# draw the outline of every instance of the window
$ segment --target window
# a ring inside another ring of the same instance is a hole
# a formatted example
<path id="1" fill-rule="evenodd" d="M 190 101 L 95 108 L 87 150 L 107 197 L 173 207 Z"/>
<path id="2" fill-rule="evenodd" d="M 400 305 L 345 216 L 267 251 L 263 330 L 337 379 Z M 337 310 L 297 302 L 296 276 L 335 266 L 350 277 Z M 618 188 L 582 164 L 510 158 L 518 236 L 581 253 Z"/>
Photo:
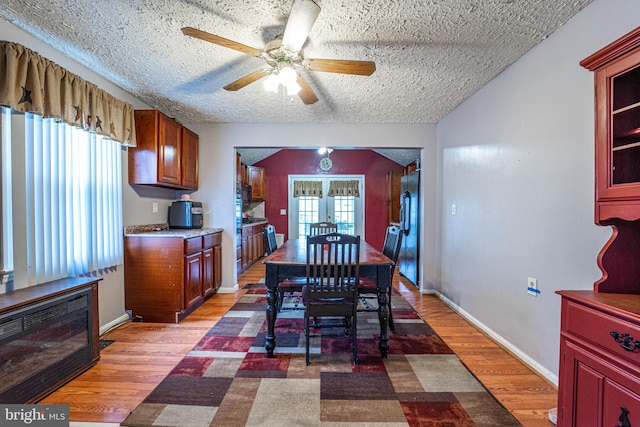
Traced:
<path id="1" fill-rule="evenodd" d="M 308 236 L 310 229 L 310 224 L 319 222 L 319 198 L 317 197 L 302 196 L 302 197 L 297 198 L 298 202 L 298 236 Z"/>
<path id="2" fill-rule="evenodd" d="M 9 109 L 2 109 L 3 124 L 10 115 L 10 145 L 6 142 L 7 136 L 3 131 L 2 146 L 11 145 L 11 171 L 7 171 L 5 159 L 2 172 L 3 188 L 12 195 L 2 194 L 3 212 L 11 218 L 3 217 L 3 245 L 13 254 L 15 278 L 22 285 L 28 286 L 61 278 L 81 275 L 121 264 L 123 255 L 121 165 L 121 144 L 106 138 L 53 120 L 30 114 L 11 113 Z M 13 221 L 13 228 L 7 226 L 9 220 Z M 5 264 L 8 258 L 3 251 Z"/>
<path id="3" fill-rule="evenodd" d="M 355 197 L 351 196 L 335 196 L 333 204 L 335 222 L 338 226 L 338 232 L 353 235 L 355 235 Z"/>
<path id="4" fill-rule="evenodd" d="M 315 175 L 289 175 L 289 209 L 290 213 L 289 230 L 289 238 L 297 238 L 309 235 L 309 224 L 326 221 L 336 223 L 338 227 L 338 232 L 353 235 L 359 235 L 364 239 L 364 175 L 326 175 L 322 177 Z M 308 191 L 312 191 L 312 183 L 316 182 L 321 190 L 315 191 L 323 197 L 307 196 L 295 196 L 296 190 L 296 181 L 299 185 L 301 180 L 306 183 Z M 329 195 L 332 182 L 342 188 L 349 194 L 346 189 L 353 186 L 361 189 L 357 197 L 350 195 Z"/>

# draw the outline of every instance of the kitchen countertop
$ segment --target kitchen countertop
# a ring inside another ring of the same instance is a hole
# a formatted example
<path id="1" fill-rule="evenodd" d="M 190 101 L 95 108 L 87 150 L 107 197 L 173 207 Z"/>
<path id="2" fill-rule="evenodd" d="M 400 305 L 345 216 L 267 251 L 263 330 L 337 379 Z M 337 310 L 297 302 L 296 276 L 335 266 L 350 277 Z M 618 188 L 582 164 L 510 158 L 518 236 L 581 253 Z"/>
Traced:
<path id="1" fill-rule="evenodd" d="M 255 219 L 251 221 L 253 222 L 244 223 L 243 221 L 242 226 L 243 228 L 246 227 L 262 224 L 266 224 L 269 222 L 268 219 L 264 218 L 258 218 L 260 219 Z"/>
<path id="2" fill-rule="evenodd" d="M 215 233 L 222 232 L 224 228 L 212 228 L 190 229 L 170 229 L 167 224 L 153 224 L 147 225 L 129 226 L 125 227 L 124 234 L 126 236 L 162 237 L 174 237 L 186 239 Z"/>

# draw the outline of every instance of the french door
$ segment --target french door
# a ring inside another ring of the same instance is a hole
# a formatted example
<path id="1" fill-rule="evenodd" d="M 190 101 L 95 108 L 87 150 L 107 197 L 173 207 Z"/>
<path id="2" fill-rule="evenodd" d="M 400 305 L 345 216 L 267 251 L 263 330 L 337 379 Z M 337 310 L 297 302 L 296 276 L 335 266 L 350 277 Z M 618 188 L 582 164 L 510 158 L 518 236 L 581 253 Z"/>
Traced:
<path id="1" fill-rule="evenodd" d="M 364 175 L 289 175 L 289 228 L 288 232 L 289 238 L 297 238 L 307 236 L 309 232 L 309 224 L 317 222 L 331 222 L 338 225 L 338 232 L 354 235 L 360 235 L 364 240 Z M 328 197 L 329 185 L 332 180 L 341 180 L 358 181 L 360 197 L 348 196 L 342 196 Z M 294 181 L 315 181 L 321 183 L 323 197 L 307 196 L 294 197 Z"/>

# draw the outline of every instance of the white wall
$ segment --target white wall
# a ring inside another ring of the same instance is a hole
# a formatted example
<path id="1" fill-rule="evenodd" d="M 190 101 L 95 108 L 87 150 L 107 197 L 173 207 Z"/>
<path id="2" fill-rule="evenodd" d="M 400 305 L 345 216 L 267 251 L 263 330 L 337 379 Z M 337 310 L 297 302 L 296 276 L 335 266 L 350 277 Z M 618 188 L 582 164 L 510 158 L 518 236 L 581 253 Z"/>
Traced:
<path id="1" fill-rule="evenodd" d="M 440 263 L 439 291 L 451 302 L 526 359 L 551 380 L 557 383 L 559 349 L 560 297 L 553 292 L 562 289 L 591 289 L 601 273 L 596 264 L 597 254 L 611 234 L 610 230 L 593 224 L 594 161 L 593 74 L 577 64 L 584 58 L 637 26 L 640 13 L 640 2 L 629 0 L 597 0 L 488 84 L 439 123 L 437 131 L 439 165 Z M 536 298 L 526 293 L 528 275 L 537 278 L 541 294 Z M 451 204 L 457 204 L 457 215 L 451 215 Z"/>
<path id="2" fill-rule="evenodd" d="M 224 228 L 222 244 L 223 265 L 222 292 L 230 292 L 237 283 L 235 267 L 235 213 L 234 209 L 235 181 L 235 147 L 275 147 L 288 148 L 328 146 L 333 147 L 360 147 L 383 148 L 422 147 L 422 169 L 421 178 L 424 191 L 422 201 L 427 213 L 424 233 L 423 258 L 425 265 L 421 282 L 430 285 L 435 284 L 436 242 L 435 220 L 431 214 L 436 204 L 436 160 L 435 125 L 390 125 L 376 124 L 348 125 L 314 124 L 233 124 L 199 125 L 189 125 L 200 137 L 200 189 L 192 195 L 194 199 L 202 202 L 205 210 L 204 226 L 213 225 Z"/>

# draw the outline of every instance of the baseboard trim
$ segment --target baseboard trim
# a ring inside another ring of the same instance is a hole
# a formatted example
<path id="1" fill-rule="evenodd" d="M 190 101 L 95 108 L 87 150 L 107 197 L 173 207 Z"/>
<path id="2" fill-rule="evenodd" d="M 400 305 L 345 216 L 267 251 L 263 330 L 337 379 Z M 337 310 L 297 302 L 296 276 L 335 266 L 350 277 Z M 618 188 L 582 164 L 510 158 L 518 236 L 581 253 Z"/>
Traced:
<path id="1" fill-rule="evenodd" d="M 130 318 L 126 313 L 99 328 L 99 335 L 101 336 L 107 332 L 123 323 L 124 323 L 130 320 Z"/>
<path id="2" fill-rule="evenodd" d="M 240 288 L 238 284 L 236 284 L 232 287 L 220 287 L 217 291 L 217 293 L 227 294 L 228 293 L 234 293 L 238 291 L 239 291 Z"/>
<path id="3" fill-rule="evenodd" d="M 436 291 L 433 293 L 439 297 L 446 305 L 469 322 L 482 331 L 493 340 L 512 354 L 522 362 L 533 370 L 556 386 L 558 386 L 558 376 L 537 362 L 507 340 L 464 310 L 440 292 Z"/>

